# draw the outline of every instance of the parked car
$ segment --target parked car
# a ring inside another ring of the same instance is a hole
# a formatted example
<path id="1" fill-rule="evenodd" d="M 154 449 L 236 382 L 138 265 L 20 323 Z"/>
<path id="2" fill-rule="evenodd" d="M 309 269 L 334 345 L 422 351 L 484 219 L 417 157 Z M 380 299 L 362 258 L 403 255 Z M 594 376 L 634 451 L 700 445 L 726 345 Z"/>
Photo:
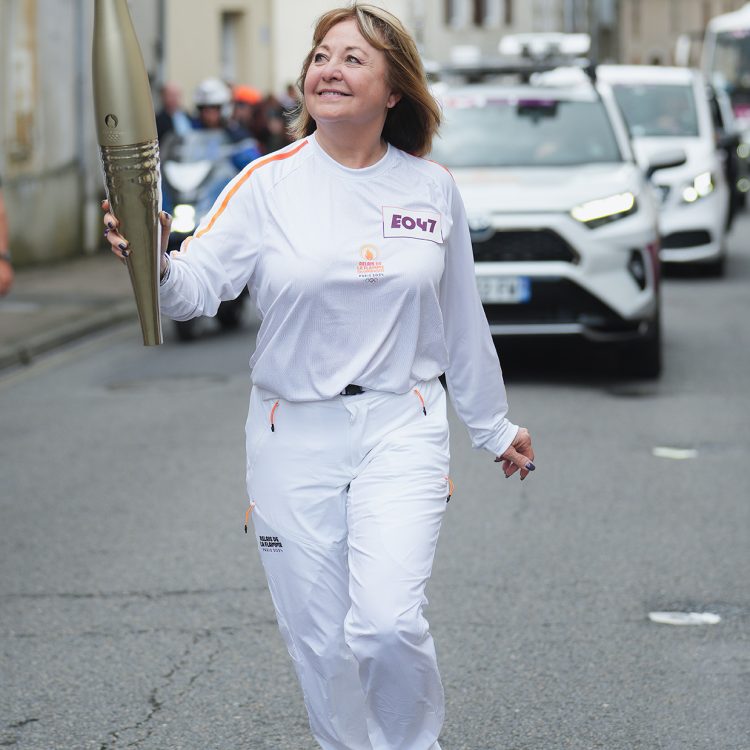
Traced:
<path id="1" fill-rule="evenodd" d="M 680 148 L 686 152 L 686 162 L 680 166 L 661 171 L 654 179 L 660 195 L 661 260 L 667 263 L 700 264 L 713 273 L 720 274 L 724 266 L 727 248 L 726 236 L 731 214 L 732 195 L 726 179 L 724 156 L 719 149 L 716 130 L 703 76 L 697 70 L 675 67 L 602 65 L 597 72 L 600 81 L 610 86 L 626 120 L 638 160 L 644 165 L 653 154 L 666 148 Z"/>
<path id="2" fill-rule="evenodd" d="M 657 199 L 646 173 L 636 162 L 626 127 L 613 97 L 577 68 L 530 75 L 527 83 L 483 82 L 465 85 L 444 79 L 435 91 L 443 106 L 444 121 L 430 157 L 449 168 L 459 185 L 466 206 L 473 242 L 478 286 L 492 333 L 497 336 L 574 336 L 617 346 L 624 366 L 633 374 L 652 377 L 660 374 L 661 348 Z M 682 151 L 653 155 L 647 171 L 670 168 L 685 160 Z"/>

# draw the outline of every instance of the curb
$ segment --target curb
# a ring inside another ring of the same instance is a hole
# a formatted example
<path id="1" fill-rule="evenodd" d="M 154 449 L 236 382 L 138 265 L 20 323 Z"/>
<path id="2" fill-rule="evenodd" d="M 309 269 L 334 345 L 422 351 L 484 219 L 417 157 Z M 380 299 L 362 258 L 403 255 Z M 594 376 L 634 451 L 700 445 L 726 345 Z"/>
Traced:
<path id="1" fill-rule="evenodd" d="M 39 355 L 93 333 L 126 321 L 137 320 L 137 311 L 132 301 L 122 301 L 113 305 L 107 309 L 95 312 L 79 319 L 62 324 L 54 329 L 34 335 L 24 341 L 13 344 L 0 345 L 0 370 L 17 365 L 28 365 Z"/>

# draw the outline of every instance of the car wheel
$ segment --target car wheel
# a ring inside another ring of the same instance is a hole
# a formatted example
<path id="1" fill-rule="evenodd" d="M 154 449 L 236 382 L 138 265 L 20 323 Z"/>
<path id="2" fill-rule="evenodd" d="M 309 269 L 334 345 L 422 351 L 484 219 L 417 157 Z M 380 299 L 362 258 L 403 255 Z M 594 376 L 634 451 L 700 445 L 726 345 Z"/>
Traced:
<path id="1" fill-rule="evenodd" d="M 175 327 L 175 331 L 178 341 L 185 342 L 193 341 L 196 337 L 197 328 L 196 319 L 190 319 L 185 321 L 174 321 Z"/>
<path id="2" fill-rule="evenodd" d="M 656 378 L 660 375 L 662 367 L 662 347 L 660 318 L 658 316 L 650 325 L 647 333 L 641 338 L 635 341 L 629 342 L 620 349 L 620 361 L 622 369 L 628 376 L 644 378 Z"/>
<path id="3" fill-rule="evenodd" d="M 704 268 L 706 275 L 715 278 L 721 278 L 724 274 L 726 257 L 724 253 L 722 255 L 704 266 Z"/>

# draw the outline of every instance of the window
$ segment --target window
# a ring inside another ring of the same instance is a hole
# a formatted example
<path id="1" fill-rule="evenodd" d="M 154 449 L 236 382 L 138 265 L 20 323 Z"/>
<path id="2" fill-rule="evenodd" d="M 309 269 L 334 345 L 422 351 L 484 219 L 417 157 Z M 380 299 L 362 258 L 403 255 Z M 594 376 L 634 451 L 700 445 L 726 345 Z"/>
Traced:
<path id="1" fill-rule="evenodd" d="M 473 0 L 473 24 L 476 26 L 482 26 L 484 22 L 485 12 L 485 7 L 486 3 L 485 0 Z"/>
<path id="2" fill-rule="evenodd" d="M 618 85 L 612 86 L 616 99 L 625 118 L 632 137 L 695 137 L 699 135 L 698 122 L 692 85 L 681 85 L 656 84 L 650 85 Z"/>
<path id="3" fill-rule="evenodd" d="M 480 27 L 498 27 L 501 23 L 503 19 L 503 11 L 506 0 L 473 0 L 472 4 L 473 20 L 474 25 Z"/>
<path id="4" fill-rule="evenodd" d="M 240 62 L 242 47 L 242 34 L 243 12 L 228 11 L 221 14 L 221 42 L 220 47 L 221 63 L 220 68 L 222 77 L 225 81 L 236 82 L 240 76 Z"/>
<path id="5" fill-rule="evenodd" d="M 485 5 L 484 27 L 498 27 L 502 23 L 503 17 L 502 12 L 503 8 L 503 4 L 502 0 L 486 0 Z"/>
<path id="6" fill-rule="evenodd" d="M 633 36 L 638 37 L 641 33 L 641 4 L 640 0 L 631 0 L 631 31 Z"/>
<path id="7" fill-rule="evenodd" d="M 450 168 L 541 166 L 569 166 L 581 164 L 622 162 L 622 156 L 603 103 L 599 101 L 564 101 L 531 99 L 499 98 L 473 102 L 445 100 L 443 104 L 445 118 L 438 137 L 433 143 L 431 158 Z"/>
<path id="8" fill-rule="evenodd" d="M 469 0 L 445 0 L 445 21 L 447 26 L 456 29 L 466 28 L 472 22 L 472 7 Z"/>

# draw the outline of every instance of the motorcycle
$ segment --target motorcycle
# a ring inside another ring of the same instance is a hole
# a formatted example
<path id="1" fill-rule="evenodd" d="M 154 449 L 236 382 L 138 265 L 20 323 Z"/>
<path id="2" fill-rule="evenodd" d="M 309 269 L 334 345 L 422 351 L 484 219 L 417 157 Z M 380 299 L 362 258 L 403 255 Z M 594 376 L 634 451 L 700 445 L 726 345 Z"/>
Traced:
<path id="1" fill-rule="evenodd" d="M 173 215 L 172 231 L 169 238 L 168 251 L 179 249 L 185 239 L 192 234 L 203 216 L 209 211 L 223 189 L 238 173 L 244 165 L 259 155 L 253 139 L 235 141 L 225 129 L 195 129 L 181 135 L 170 134 L 162 145 L 162 208 Z M 241 323 L 243 308 L 249 293 L 246 287 L 236 299 L 221 302 L 216 317 L 222 330 L 235 330 Z M 185 321 L 174 321 L 177 338 L 181 341 L 194 340 L 200 327 L 199 318 Z"/>

